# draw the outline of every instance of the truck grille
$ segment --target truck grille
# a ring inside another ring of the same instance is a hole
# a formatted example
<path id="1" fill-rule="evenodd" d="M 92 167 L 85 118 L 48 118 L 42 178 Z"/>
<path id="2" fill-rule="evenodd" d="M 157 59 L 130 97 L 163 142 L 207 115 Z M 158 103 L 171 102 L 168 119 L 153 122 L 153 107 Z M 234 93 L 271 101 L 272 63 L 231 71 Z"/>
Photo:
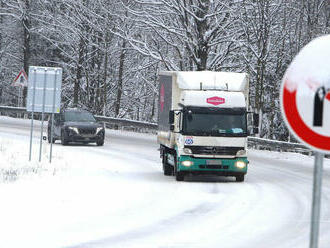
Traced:
<path id="1" fill-rule="evenodd" d="M 79 134 L 84 135 L 92 135 L 96 133 L 96 129 L 94 128 L 79 128 Z"/>
<path id="2" fill-rule="evenodd" d="M 233 147 L 207 146 L 185 146 L 185 148 L 190 148 L 193 154 L 208 155 L 236 155 L 237 151 L 246 149 L 243 147 Z"/>
<path id="3" fill-rule="evenodd" d="M 230 167 L 226 165 L 199 165 L 199 168 L 204 169 L 227 169 Z"/>

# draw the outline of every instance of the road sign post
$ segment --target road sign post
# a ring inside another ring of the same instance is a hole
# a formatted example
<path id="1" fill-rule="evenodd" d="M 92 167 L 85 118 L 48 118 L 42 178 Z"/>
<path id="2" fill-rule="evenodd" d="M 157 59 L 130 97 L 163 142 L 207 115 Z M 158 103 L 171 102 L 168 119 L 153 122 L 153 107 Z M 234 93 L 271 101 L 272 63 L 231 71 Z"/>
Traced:
<path id="1" fill-rule="evenodd" d="M 30 138 L 30 142 L 29 157 L 29 161 L 31 161 L 32 148 L 32 144 L 33 128 L 34 112 L 35 95 L 35 90 L 33 90 L 32 93 L 32 98 L 31 115 L 31 121 Z M 32 85 L 33 89 L 37 88 L 36 87 L 36 76 L 35 74 L 34 79 Z M 30 76 L 32 73 L 36 74 L 36 70 L 34 69 L 35 70 L 30 70 Z"/>
<path id="2" fill-rule="evenodd" d="M 311 221 L 310 242 L 310 247 L 313 248 L 318 247 L 319 225 L 320 216 L 321 204 L 321 191 L 322 181 L 323 163 L 323 159 L 324 155 L 316 151 L 315 156 L 314 170 L 313 185 L 313 197 L 312 210 Z"/>
<path id="3" fill-rule="evenodd" d="M 318 248 L 318 243 L 319 227 L 321 208 L 321 191 L 322 181 L 323 159 L 325 153 L 330 153 L 330 35 L 317 38 L 305 46 L 294 59 L 288 68 L 283 78 L 281 89 L 281 107 L 283 118 L 291 133 L 300 141 L 310 148 L 315 151 L 315 155 L 313 185 L 313 197 L 311 219 L 310 248 Z"/>
<path id="4" fill-rule="evenodd" d="M 29 160 L 31 161 L 32 142 L 33 126 L 33 115 L 35 112 L 39 112 L 42 114 L 42 118 L 40 139 L 39 158 L 39 163 L 41 160 L 42 145 L 43 133 L 44 121 L 45 113 L 52 113 L 52 131 L 53 129 L 53 119 L 54 113 L 60 113 L 61 95 L 62 73 L 62 68 L 44 67 L 38 67 L 30 66 L 29 69 L 29 76 L 27 102 L 27 111 L 32 113 L 31 125 L 30 144 L 30 149 Z M 52 146 L 51 144 L 50 159 L 51 163 L 52 150 Z"/>
<path id="5" fill-rule="evenodd" d="M 52 155 L 53 141 L 54 124 L 54 118 L 55 108 L 55 104 L 56 90 L 54 90 L 53 93 L 53 101 L 51 117 L 51 134 L 50 139 L 51 137 L 50 150 L 50 154 L 49 161 L 51 164 L 52 159 Z M 59 70 L 55 70 L 55 75 L 54 79 L 53 88 L 56 89 L 57 78 L 59 73 Z"/>

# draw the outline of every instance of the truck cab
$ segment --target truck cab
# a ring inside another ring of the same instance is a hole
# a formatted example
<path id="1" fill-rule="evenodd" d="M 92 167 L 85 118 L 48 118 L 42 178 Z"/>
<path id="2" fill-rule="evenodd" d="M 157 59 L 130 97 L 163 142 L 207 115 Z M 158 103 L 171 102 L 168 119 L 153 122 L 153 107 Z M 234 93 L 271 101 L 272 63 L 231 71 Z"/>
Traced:
<path id="1" fill-rule="evenodd" d="M 240 73 L 238 78 L 237 72 L 232 78 L 231 73 L 207 72 L 169 72 L 160 74 L 160 104 L 158 140 L 160 144 L 160 153 L 165 175 L 175 175 L 177 181 L 183 181 L 186 174 L 209 174 L 225 176 L 234 176 L 239 183 L 243 181 L 248 168 L 247 147 L 248 128 L 247 124 L 248 90 L 248 80 L 247 75 Z M 225 82 L 221 82 L 225 76 Z"/>

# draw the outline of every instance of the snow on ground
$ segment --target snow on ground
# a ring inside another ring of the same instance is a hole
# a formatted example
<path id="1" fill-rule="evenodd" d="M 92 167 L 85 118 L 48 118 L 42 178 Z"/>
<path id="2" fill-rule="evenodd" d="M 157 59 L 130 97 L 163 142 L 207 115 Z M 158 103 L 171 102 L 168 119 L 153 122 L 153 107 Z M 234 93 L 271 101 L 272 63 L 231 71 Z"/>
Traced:
<path id="1" fill-rule="evenodd" d="M 249 150 L 250 166 L 245 183 L 237 183 L 231 178 L 187 178 L 185 182 L 177 182 L 171 177 L 166 177 L 162 174 L 155 135 L 107 130 L 105 147 L 75 145 L 63 146 L 57 143 L 53 146 L 53 163 L 48 163 L 49 145 L 43 142 L 42 163 L 38 162 L 40 132 L 34 132 L 32 162 L 28 162 L 29 140 L 29 122 L 0 116 L 0 172 L 10 171 L 14 173 L 1 176 L 0 187 L 0 247 L 12 248 L 25 247 L 41 248 L 76 247 L 132 247 L 136 248 L 195 247 L 270 247 L 308 247 L 313 161 L 313 157 L 297 154 Z M 330 235 L 329 180 L 330 160 L 325 158 L 325 172 L 321 224 L 320 247 L 330 247 Z M 41 124 L 36 122 L 36 128 Z"/>

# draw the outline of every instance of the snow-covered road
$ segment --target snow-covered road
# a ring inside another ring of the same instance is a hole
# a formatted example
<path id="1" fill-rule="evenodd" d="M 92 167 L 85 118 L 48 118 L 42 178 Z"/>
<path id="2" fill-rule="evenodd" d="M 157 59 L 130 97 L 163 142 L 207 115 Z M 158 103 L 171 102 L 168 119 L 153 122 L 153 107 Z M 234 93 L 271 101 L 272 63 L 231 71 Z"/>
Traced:
<path id="1" fill-rule="evenodd" d="M 233 178 L 217 177 L 194 177 L 186 178 L 185 182 L 177 182 L 171 177 L 163 177 L 155 135 L 107 130 L 105 147 L 73 145 L 65 147 L 58 143 L 54 144 L 54 156 L 52 166 L 47 163 L 49 145 L 44 142 L 43 161 L 42 165 L 37 163 L 39 132 L 35 132 L 33 163 L 28 162 L 29 121 L 0 117 L 0 169 L 11 164 L 11 168 L 35 165 L 39 168 L 36 175 L 23 175 L 15 182 L 0 183 L 0 247 L 68 247 L 72 248 L 111 247 L 165 248 L 170 247 L 230 247 L 277 248 L 308 247 L 309 237 L 312 188 L 313 158 L 297 154 L 254 151 L 249 151 L 250 167 L 245 183 L 236 183 Z M 330 161 L 326 158 L 324 166 L 320 242 L 320 247 L 326 248 L 330 247 Z"/>

